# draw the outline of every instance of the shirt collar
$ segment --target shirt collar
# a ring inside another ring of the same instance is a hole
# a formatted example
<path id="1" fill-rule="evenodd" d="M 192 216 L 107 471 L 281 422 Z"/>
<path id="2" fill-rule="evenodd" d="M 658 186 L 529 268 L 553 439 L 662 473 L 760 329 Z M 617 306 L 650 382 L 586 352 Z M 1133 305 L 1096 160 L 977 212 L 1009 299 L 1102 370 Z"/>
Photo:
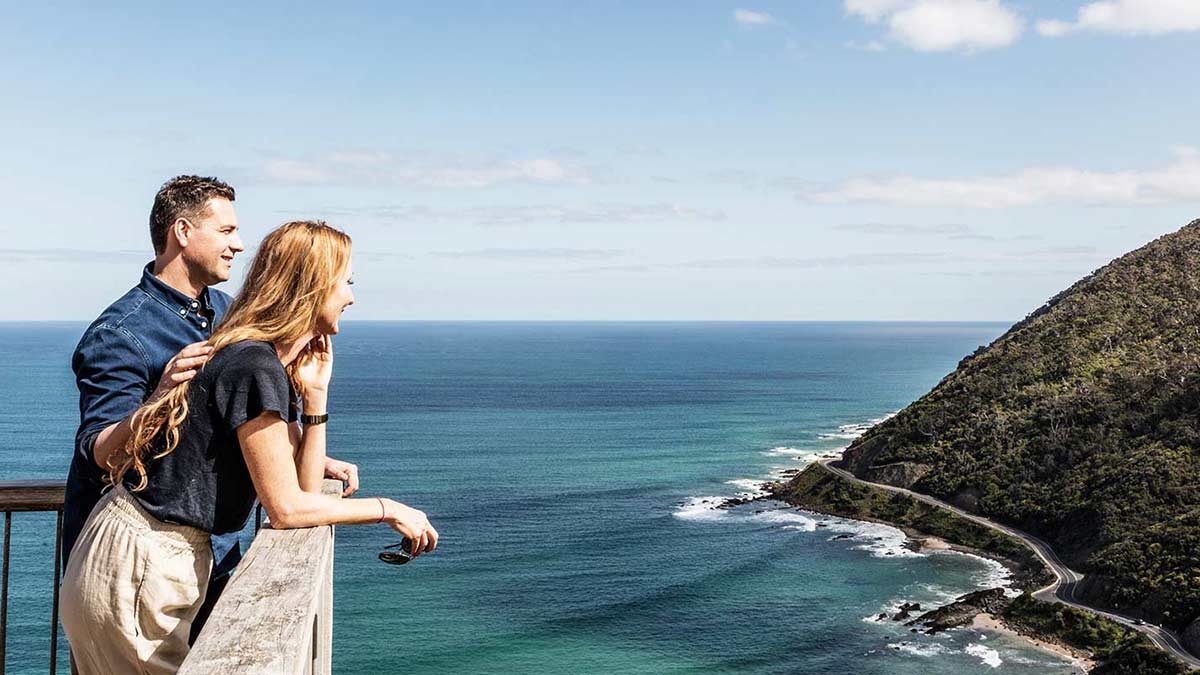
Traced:
<path id="1" fill-rule="evenodd" d="M 145 292 L 157 301 L 173 310 L 177 315 L 186 316 L 190 313 L 194 315 L 210 310 L 209 293 L 207 287 L 203 290 L 198 298 L 192 298 L 165 283 L 156 277 L 153 273 L 154 262 L 150 261 L 144 268 L 139 288 Z"/>

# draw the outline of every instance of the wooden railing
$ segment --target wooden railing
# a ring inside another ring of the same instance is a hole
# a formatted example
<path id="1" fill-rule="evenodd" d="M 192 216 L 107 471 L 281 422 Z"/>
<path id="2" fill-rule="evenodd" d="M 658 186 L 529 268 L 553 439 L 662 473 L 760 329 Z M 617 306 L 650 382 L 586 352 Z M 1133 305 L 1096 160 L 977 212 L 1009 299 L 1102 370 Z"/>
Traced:
<path id="1" fill-rule="evenodd" d="M 331 671 L 332 617 L 332 587 L 334 527 L 325 526 L 305 529 L 282 530 L 261 529 L 219 599 L 178 674 L 183 675 L 213 675 L 234 673 L 252 675 L 329 675 Z M 322 487 L 325 494 L 336 496 L 341 495 L 342 483 L 327 479 Z"/>
<path id="2" fill-rule="evenodd" d="M 255 675 L 327 675 L 331 674 L 333 553 L 333 526 L 286 530 L 263 529 L 258 534 L 225 589 L 178 674 L 182 675 L 236 674 Z M 7 631 L 9 556 L 12 512 L 26 511 L 57 511 L 52 599 L 50 674 L 56 673 L 62 513 L 65 485 L 63 481 L 0 481 L 0 509 L 5 515 L 2 581 L 3 595 L 0 604 L 0 675 L 4 675 L 4 661 Z M 325 480 L 323 493 L 340 497 L 343 485 L 337 480 Z"/>
<path id="3" fill-rule="evenodd" d="M 58 601 L 61 550 L 62 510 L 65 492 L 65 481 L 48 481 L 24 480 L 24 481 L 0 481 L 0 509 L 4 514 L 4 532 L 0 598 L 0 675 L 4 674 L 6 661 L 9 575 L 12 513 L 17 512 L 57 512 L 56 526 L 51 616 L 49 670 L 52 675 L 57 671 Z"/>

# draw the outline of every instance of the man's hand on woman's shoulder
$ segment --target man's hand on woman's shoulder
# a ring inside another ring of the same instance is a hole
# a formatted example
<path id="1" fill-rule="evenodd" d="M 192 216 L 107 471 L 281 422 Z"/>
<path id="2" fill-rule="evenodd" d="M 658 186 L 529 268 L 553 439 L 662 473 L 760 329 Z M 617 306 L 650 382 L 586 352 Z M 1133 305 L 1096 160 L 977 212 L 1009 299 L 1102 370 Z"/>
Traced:
<path id="1" fill-rule="evenodd" d="M 193 378 L 208 359 L 212 351 L 212 347 L 208 345 L 207 341 L 200 341 L 186 346 L 178 353 L 168 361 L 157 385 L 147 402 L 152 403 L 163 396 L 176 386 Z"/>

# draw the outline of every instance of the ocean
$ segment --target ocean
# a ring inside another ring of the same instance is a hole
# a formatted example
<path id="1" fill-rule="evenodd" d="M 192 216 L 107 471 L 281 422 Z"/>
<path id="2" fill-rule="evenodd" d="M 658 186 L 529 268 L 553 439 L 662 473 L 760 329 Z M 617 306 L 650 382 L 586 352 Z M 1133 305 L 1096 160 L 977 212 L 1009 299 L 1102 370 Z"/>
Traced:
<path id="1" fill-rule="evenodd" d="M 495 323 L 344 321 L 335 343 L 335 372 L 330 402 L 329 453 L 360 465 L 363 496 L 389 496 L 426 511 L 442 536 L 438 551 L 401 567 L 383 565 L 375 555 L 399 537 L 384 526 L 338 527 L 335 565 L 334 672 L 352 675 L 380 673 L 829 674 L 1061 674 L 1081 672 L 1073 664 L 1002 635 L 963 630 L 928 637 L 876 616 L 910 600 L 927 606 L 1006 581 L 1001 567 L 979 558 L 950 552 L 913 553 L 893 528 L 806 513 L 768 500 L 720 510 L 723 500 L 755 491 L 758 482 L 845 446 L 856 434 L 925 393 L 964 356 L 1002 333 L 1004 323 Z M 69 358 L 83 323 L 0 323 L 0 461 L 4 478 L 64 478 L 79 412 Z M 7 664 L 9 674 L 45 673 L 47 664 L 54 521 L 48 514 L 14 514 Z"/>

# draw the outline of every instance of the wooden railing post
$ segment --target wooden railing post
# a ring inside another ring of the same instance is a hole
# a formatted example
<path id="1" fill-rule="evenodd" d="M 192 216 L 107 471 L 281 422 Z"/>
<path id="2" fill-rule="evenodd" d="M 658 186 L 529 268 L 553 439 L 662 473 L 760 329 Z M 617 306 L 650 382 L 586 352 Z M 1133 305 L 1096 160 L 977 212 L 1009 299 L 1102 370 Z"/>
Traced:
<path id="1" fill-rule="evenodd" d="M 332 635 L 333 623 L 332 619 L 333 599 L 333 557 L 331 553 L 322 573 L 323 580 L 320 584 L 320 595 L 317 612 L 314 617 L 312 661 L 310 671 L 313 675 L 332 675 Z M 341 498 L 343 486 L 340 481 L 328 479 L 323 482 L 322 491 L 325 495 Z M 336 533 L 334 528 L 330 528 L 331 552 Z"/>
<path id="2" fill-rule="evenodd" d="M 238 566 L 177 675 L 225 675 L 233 673 L 249 675 L 331 675 L 332 643 L 333 526 L 286 530 L 262 529 Z M 323 493 L 340 497 L 342 486 L 339 481 L 325 480 Z"/>

